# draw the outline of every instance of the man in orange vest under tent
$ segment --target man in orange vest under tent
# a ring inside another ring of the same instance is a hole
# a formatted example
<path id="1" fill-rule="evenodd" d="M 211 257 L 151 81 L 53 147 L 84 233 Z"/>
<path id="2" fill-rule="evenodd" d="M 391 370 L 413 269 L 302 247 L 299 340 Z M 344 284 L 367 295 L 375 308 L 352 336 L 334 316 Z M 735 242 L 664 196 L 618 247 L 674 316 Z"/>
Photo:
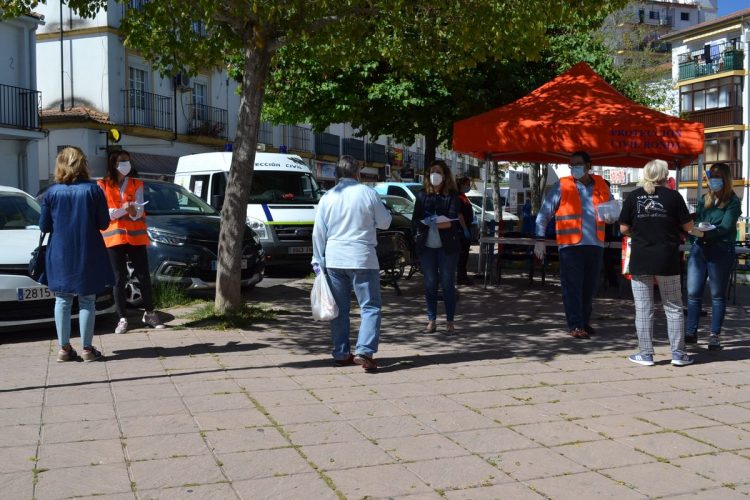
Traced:
<path id="1" fill-rule="evenodd" d="M 165 328 L 154 309 L 147 254 L 147 246 L 149 242 L 145 217 L 143 190 L 143 182 L 130 176 L 132 169 L 129 155 L 125 150 L 110 154 L 106 176 L 97 182 L 104 192 L 110 215 L 110 226 L 102 233 L 115 277 L 114 298 L 119 320 L 114 333 L 126 333 L 129 327 L 126 315 L 125 285 L 128 279 L 127 261 L 132 263 L 135 275 L 139 280 L 145 311 L 142 320 L 145 325 L 155 328 Z"/>
<path id="2" fill-rule="evenodd" d="M 551 218 L 555 217 L 556 238 L 559 250 L 561 289 L 568 331 L 574 338 L 588 338 L 596 332 L 590 324 L 593 298 L 599 281 L 605 243 L 605 223 L 612 223 L 616 220 L 599 220 L 595 207 L 612 199 L 609 188 L 602 177 L 590 174 L 591 162 L 589 154 L 580 150 L 570 156 L 570 176 L 563 177 L 548 189 L 536 220 L 536 242 L 533 253 L 542 261 L 546 251 L 544 240 L 546 227 Z"/>

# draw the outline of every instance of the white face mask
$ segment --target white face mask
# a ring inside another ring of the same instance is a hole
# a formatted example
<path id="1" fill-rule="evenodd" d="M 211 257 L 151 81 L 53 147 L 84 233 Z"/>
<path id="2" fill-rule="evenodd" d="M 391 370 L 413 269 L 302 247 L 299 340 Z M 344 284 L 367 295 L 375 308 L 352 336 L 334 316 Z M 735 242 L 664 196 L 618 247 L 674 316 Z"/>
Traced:
<path id="1" fill-rule="evenodd" d="M 443 176 L 439 173 L 434 172 L 430 174 L 430 183 L 434 186 L 439 186 L 443 181 Z"/>
<path id="2" fill-rule="evenodd" d="M 123 175 L 123 176 L 127 176 L 130 173 L 131 169 L 131 165 L 129 161 L 120 161 L 122 162 L 118 162 L 117 171 Z"/>

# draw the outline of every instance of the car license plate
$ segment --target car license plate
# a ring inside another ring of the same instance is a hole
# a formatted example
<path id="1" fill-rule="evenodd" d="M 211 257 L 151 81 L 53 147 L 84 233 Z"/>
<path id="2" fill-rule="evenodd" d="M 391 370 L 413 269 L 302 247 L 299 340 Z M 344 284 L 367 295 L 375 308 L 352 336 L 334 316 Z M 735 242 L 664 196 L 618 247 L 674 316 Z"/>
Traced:
<path id="1" fill-rule="evenodd" d="M 54 292 L 50 291 L 48 287 L 44 286 L 37 287 L 33 287 L 17 288 L 17 301 L 28 301 L 49 299 L 55 296 Z"/>
<path id="2" fill-rule="evenodd" d="M 214 259 L 211 263 L 211 270 L 216 271 L 217 269 L 217 261 L 215 260 Z M 247 259 L 242 259 L 241 264 L 241 269 L 247 269 Z"/>
<path id="3" fill-rule="evenodd" d="M 312 247 L 308 246 L 304 247 L 289 247 L 289 253 L 292 254 L 312 254 Z"/>

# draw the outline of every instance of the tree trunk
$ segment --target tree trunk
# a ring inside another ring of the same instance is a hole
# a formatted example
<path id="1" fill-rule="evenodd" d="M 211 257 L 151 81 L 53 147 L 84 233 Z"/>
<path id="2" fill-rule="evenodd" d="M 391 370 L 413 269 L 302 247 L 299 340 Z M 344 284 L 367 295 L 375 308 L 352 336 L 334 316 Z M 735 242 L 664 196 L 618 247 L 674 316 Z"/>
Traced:
<path id="1" fill-rule="evenodd" d="M 436 159 L 437 137 L 437 133 L 435 129 L 431 129 L 425 132 L 425 144 L 424 161 L 424 165 L 418 166 L 421 168 L 421 172 L 427 177 L 429 174 L 427 170 L 430 164 Z"/>
<path id="2" fill-rule="evenodd" d="M 220 229 L 216 286 L 215 307 L 218 312 L 223 313 L 230 309 L 239 308 L 242 304 L 240 280 L 243 238 L 246 228 L 246 213 L 253 173 L 259 123 L 266 81 L 270 67 L 271 55 L 267 48 L 250 43 L 245 49 L 245 59 L 240 106 L 238 116 L 237 131 L 233 146 L 233 152 L 224 202 L 221 213 L 222 220 Z"/>
<path id="3" fill-rule="evenodd" d="M 492 199 L 496 224 L 496 228 L 497 234 L 504 232 L 505 226 L 502 216 L 503 208 L 500 202 L 499 190 L 501 178 L 500 169 L 498 162 L 492 161 L 490 167 L 492 190 Z"/>
<path id="4" fill-rule="evenodd" d="M 546 185 L 549 168 L 549 164 L 532 163 L 529 171 L 529 175 L 531 195 L 532 211 L 533 214 L 537 214 L 540 210 Z"/>

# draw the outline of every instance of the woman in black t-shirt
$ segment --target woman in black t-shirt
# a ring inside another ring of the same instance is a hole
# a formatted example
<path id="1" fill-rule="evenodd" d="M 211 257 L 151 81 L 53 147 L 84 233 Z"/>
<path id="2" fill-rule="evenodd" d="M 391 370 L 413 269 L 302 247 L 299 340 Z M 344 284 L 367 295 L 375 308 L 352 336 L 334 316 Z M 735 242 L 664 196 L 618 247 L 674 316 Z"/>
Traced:
<path id="1" fill-rule="evenodd" d="M 681 231 L 692 231 L 693 224 L 684 200 L 680 194 L 664 186 L 668 176 L 668 166 L 664 160 L 651 160 L 644 168 L 640 187 L 630 193 L 624 203 L 620 217 L 620 228 L 622 233 L 632 237 L 630 269 L 636 314 L 636 327 L 640 352 L 629 356 L 629 361 L 648 366 L 654 365 L 653 354 L 654 282 L 658 284 L 667 322 L 672 355 L 672 364 L 678 366 L 693 364 L 693 359 L 684 352 L 684 321 L 681 296 L 679 247 Z"/>

